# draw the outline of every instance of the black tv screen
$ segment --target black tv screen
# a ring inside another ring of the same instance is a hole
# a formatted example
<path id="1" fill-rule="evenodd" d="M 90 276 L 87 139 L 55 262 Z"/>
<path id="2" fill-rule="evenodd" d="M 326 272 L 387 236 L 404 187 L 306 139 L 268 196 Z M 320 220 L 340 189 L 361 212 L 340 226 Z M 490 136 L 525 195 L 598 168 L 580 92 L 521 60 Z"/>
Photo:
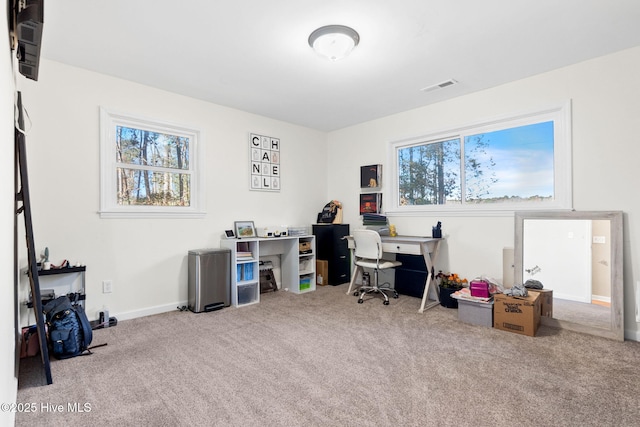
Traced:
<path id="1" fill-rule="evenodd" d="M 39 65 L 42 36 L 44 7 L 43 0 L 14 0 L 15 24 L 14 34 L 17 40 L 17 50 L 16 55 L 19 62 L 19 72 L 29 79 L 37 80 Z"/>

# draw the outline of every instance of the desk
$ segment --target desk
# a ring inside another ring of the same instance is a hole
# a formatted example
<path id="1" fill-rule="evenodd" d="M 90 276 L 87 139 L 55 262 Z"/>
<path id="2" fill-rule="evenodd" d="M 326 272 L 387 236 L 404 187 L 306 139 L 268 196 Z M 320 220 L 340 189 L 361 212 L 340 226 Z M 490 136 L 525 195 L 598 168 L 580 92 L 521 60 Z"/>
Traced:
<path id="1" fill-rule="evenodd" d="M 407 236 L 398 236 L 394 237 L 388 236 L 381 236 L 383 252 L 398 254 L 423 255 L 427 269 L 427 277 L 420 307 L 419 313 L 423 313 L 427 309 L 431 308 L 439 304 L 439 290 L 432 278 L 432 271 L 439 252 L 440 244 L 443 239 L 439 238 Z M 347 294 L 351 294 L 352 284 L 356 281 L 352 278 Z M 436 297 L 434 299 L 429 299 L 429 292 Z M 352 247 L 352 240 L 350 239 L 350 247 Z"/>
<path id="2" fill-rule="evenodd" d="M 309 235 L 301 236 L 287 236 L 267 238 L 222 239 L 220 246 L 231 250 L 231 306 L 241 306 L 259 303 L 260 299 L 260 283 L 259 262 L 261 257 L 277 256 L 280 260 L 280 271 L 281 279 L 280 288 L 297 294 L 314 291 L 316 287 L 315 258 L 315 236 Z M 300 253 L 300 243 L 307 243 L 309 247 L 309 252 Z"/>

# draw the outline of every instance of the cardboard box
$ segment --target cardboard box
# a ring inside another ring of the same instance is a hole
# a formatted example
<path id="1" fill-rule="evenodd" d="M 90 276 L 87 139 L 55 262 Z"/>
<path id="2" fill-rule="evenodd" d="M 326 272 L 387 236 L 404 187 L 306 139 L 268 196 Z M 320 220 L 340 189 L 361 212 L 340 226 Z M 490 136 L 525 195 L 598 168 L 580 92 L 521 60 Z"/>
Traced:
<path id="1" fill-rule="evenodd" d="M 530 289 L 529 292 L 536 292 L 540 294 L 541 316 L 548 317 L 553 317 L 553 291 L 549 289 Z"/>
<path id="2" fill-rule="evenodd" d="M 323 286 L 328 284 L 328 260 L 316 260 L 316 279 L 317 285 Z"/>
<path id="3" fill-rule="evenodd" d="M 482 302 L 464 299 L 465 298 L 458 298 L 458 319 L 463 322 L 493 328 L 493 301 L 487 302 Z"/>
<path id="4" fill-rule="evenodd" d="M 536 292 L 530 292 L 527 297 L 513 297 L 502 294 L 494 294 L 494 328 L 535 337 L 540 320 L 540 294 Z"/>

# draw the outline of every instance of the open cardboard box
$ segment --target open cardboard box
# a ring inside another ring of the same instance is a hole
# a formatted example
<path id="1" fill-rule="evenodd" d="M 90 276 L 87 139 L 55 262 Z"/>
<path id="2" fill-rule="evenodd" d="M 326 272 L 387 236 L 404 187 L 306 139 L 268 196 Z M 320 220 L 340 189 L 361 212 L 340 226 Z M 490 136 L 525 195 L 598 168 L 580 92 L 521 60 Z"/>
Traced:
<path id="1" fill-rule="evenodd" d="M 528 292 L 535 292 L 540 294 L 541 316 L 548 317 L 553 317 L 553 291 L 548 289 L 529 289 Z"/>
<path id="2" fill-rule="evenodd" d="M 535 337 L 540 320 L 540 293 L 534 292 L 530 292 L 527 297 L 514 297 L 503 294 L 494 294 L 494 328 Z"/>

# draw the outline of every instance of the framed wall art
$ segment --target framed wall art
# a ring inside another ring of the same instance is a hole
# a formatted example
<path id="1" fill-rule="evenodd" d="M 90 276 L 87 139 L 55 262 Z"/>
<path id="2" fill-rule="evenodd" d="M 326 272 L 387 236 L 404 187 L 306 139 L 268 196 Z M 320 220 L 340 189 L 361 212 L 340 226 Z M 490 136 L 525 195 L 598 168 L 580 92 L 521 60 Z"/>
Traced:
<path id="1" fill-rule="evenodd" d="M 382 193 L 364 193 L 360 195 L 360 214 L 380 214 L 382 211 Z"/>
<path id="2" fill-rule="evenodd" d="M 249 138 L 250 154 L 250 189 L 260 191 L 279 192 L 281 183 L 280 154 L 280 140 L 273 137 L 251 133 Z"/>
<path id="3" fill-rule="evenodd" d="M 378 164 L 379 165 L 373 165 L 361 166 L 360 171 L 360 181 L 361 179 L 360 187 L 363 189 L 379 189 L 382 183 L 381 178 L 382 180 L 382 165 Z"/>

